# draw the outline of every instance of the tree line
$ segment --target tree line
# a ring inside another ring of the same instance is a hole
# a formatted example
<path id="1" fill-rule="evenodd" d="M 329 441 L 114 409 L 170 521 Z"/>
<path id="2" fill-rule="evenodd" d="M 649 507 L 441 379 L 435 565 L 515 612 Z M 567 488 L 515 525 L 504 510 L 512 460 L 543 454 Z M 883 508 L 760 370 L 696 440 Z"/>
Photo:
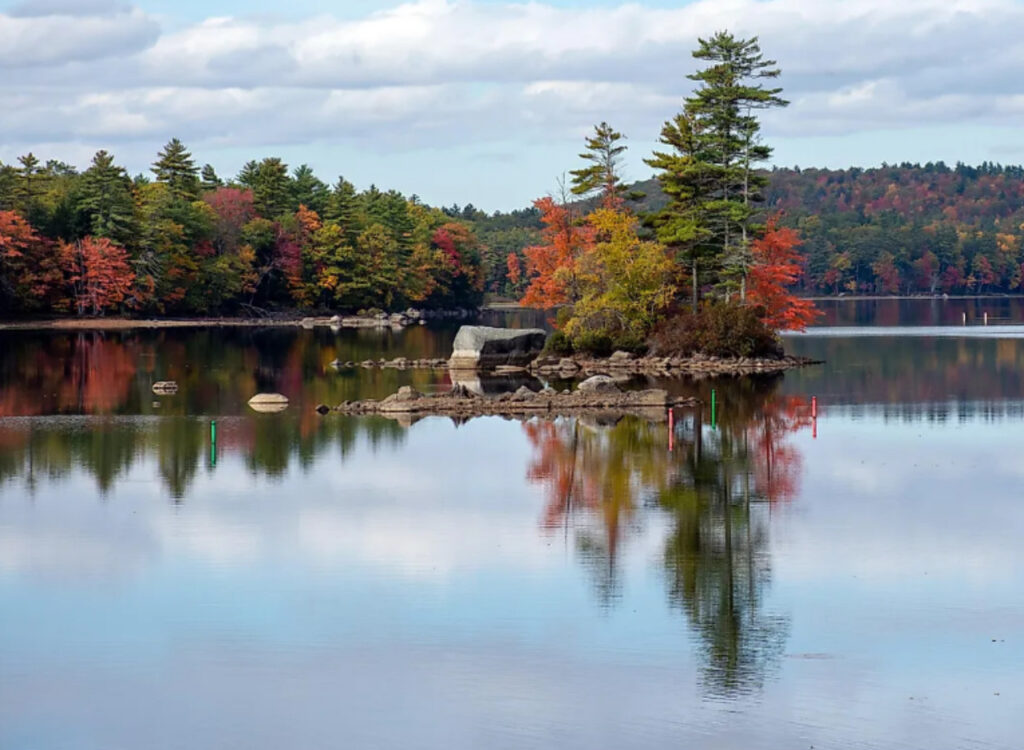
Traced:
<path id="1" fill-rule="evenodd" d="M 803 243 L 797 247 L 803 274 L 791 288 L 808 295 L 965 294 L 1024 293 L 1024 167 L 986 162 L 976 166 L 959 163 L 951 167 L 941 162 L 907 163 L 870 168 L 826 169 L 777 168 L 757 171 L 767 182 L 762 206 L 767 214 L 778 213 L 778 224 L 798 231 Z M 497 237 L 518 257 L 541 236 L 536 212 L 519 210 L 498 216 L 473 215 L 472 220 L 478 236 Z M 660 211 L 669 199 L 655 178 L 629 185 L 628 193 L 638 198 L 631 204 L 639 215 Z M 488 291 L 513 297 L 519 292 L 516 281 L 489 272 Z M 527 237 L 517 244 L 516 236 Z"/>
<path id="2" fill-rule="evenodd" d="M 410 305 L 439 308 L 474 307 L 481 303 L 484 281 L 482 249 L 469 224 L 394 191 L 382 191 L 374 186 L 361 192 L 343 177 L 329 187 L 305 164 L 292 170 L 275 156 L 247 163 L 235 178 L 223 181 L 209 164 L 199 168 L 185 145 L 173 138 L 159 153 L 149 175 L 130 177 L 109 152 L 99 151 L 84 172 L 59 161 L 42 162 L 31 153 L 19 158 L 17 165 L 0 165 L 0 311 L 11 313 L 53 313 L 95 315 L 116 312 L 169 315 L 219 314 L 287 309 L 398 309 Z"/>

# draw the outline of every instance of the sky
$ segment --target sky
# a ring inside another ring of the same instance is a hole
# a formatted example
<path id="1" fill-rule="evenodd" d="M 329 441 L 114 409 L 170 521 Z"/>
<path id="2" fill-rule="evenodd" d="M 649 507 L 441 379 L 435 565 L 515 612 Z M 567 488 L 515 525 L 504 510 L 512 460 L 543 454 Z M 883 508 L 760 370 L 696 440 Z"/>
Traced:
<path id="1" fill-rule="evenodd" d="M 362 189 L 372 184 L 416 195 L 432 205 L 473 204 L 488 211 L 514 209 L 556 189 L 560 175 L 578 166 L 583 139 L 596 122 L 606 121 L 628 136 L 627 179 L 649 178 L 643 159 L 654 148 L 662 122 L 676 114 L 694 84 L 685 77 L 697 67 L 690 54 L 700 37 L 724 28 L 742 36 L 759 36 L 763 50 L 783 71 L 780 81 L 792 106 L 764 115 L 764 136 L 779 166 L 846 167 L 906 161 L 1024 162 L 1024 0 L 645 0 L 623 3 L 613 0 L 410 0 L 406 2 L 271 0 L 0 0 L 0 162 L 28 152 L 86 167 L 96 149 L 108 149 L 132 173 L 145 171 L 164 142 L 178 136 L 201 163 L 211 163 L 222 176 L 232 176 L 248 159 L 279 155 L 293 166 L 307 162 L 328 183 L 343 175 Z"/>

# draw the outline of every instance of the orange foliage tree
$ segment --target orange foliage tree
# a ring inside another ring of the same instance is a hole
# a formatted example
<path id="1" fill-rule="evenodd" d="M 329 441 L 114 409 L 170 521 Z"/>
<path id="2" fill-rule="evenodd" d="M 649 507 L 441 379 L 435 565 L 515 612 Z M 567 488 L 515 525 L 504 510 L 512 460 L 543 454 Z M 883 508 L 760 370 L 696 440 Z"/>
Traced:
<path id="1" fill-rule="evenodd" d="M 594 246 L 594 230 L 588 225 L 576 225 L 570 208 L 549 196 L 534 202 L 535 207 L 540 211 L 543 227 L 541 244 L 524 249 L 527 277 L 531 279 L 521 302 L 526 306 L 547 309 L 563 304 L 579 301 L 580 293 L 577 281 L 578 264 L 581 257 Z"/>
<path id="2" fill-rule="evenodd" d="M 12 211 L 0 211 L 0 303 L 5 302 L 2 298 L 5 290 L 14 297 L 10 302 L 31 309 L 41 308 L 52 300 L 63 280 L 59 260 L 52 251 L 52 243 L 37 234 L 30 224 L 17 213 Z"/>
<path id="3" fill-rule="evenodd" d="M 801 256 L 797 249 L 801 243 L 798 233 L 791 228 L 778 226 L 777 216 L 769 220 L 763 236 L 752 243 L 752 251 L 754 262 L 749 272 L 749 285 L 747 300 L 749 304 L 762 307 L 765 311 L 765 324 L 775 330 L 803 330 L 820 315 L 810 300 L 800 299 L 788 290 L 802 275 Z"/>
<path id="4" fill-rule="evenodd" d="M 60 255 L 73 293 L 77 314 L 101 315 L 125 303 L 131 293 L 135 279 L 126 251 L 106 238 L 86 237 L 76 243 L 62 243 Z"/>

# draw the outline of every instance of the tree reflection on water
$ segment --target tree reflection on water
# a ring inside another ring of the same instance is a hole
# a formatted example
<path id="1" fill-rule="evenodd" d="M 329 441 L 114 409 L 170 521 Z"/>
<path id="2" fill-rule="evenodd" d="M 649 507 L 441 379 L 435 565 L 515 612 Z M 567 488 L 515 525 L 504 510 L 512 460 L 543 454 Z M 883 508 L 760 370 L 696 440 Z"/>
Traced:
<path id="1" fill-rule="evenodd" d="M 541 525 L 546 533 L 572 534 L 578 554 L 593 576 L 601 605 L 613 606 L 620 592 L 617 556 L 643 508 L 662 510 L 670 524 L 662 556 L 669 602 L 684 613 L 704 655 L 703 683 L 706 695 L 730 695 L 757 689 L 782 652 L 789 628 L 788 618 L 767 612 L 763 604 L 771 573 L 768 517 L 774 504 L 790 500 L 797 492 L 801 466 L 800 455 L 787 438 L 811 424 L 809 405 L 802 399 L 776 394 L 778 379 L 744 379 L 715 382 L 721 412 L 712 428 L 708 407 L 679 411 L 670 452 L 668 425 L 631 416 L 605 424 L 587 419 L 530 422 L 524 428 L 535 450 L 527 477 L 545 487 L 547 500 Z M 693 394 L 709 404 L 711 383 L 691 385 Z"/>

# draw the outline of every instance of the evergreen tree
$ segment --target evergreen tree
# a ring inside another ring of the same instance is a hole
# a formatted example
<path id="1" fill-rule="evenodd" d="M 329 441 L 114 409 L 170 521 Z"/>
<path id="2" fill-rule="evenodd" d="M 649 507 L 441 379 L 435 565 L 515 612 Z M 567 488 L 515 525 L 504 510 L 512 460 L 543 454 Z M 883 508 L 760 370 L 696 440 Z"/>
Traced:
<path id="1" fill-rule="evenodd" d="M 0 211 L 15 209 L 18 178 L 18 173 L 17 169 L 10 165 L 6 165 L 0 162 Z"/>
<path id="2" fill-rule="evenodd" d="M 18 196 L 19 202 L 27 212 L 37 198 L 41 188 L 42 176 L 42 168 L 38 159 L 30 152 L 18 158 L 21 166 L 18 170 L 19 181 L 18 188 Z"/>
<path id="3" fill-rule="evenodd" d="M 292 180 L 292 208 L 296 210 L 303 205 L 320 215 L 324 214 L 330 194 L 330 190 L 326 184 L 316 177 L 312 169 L 306 164 L 302 164 L 294 170 Z"/>
<path id="4" fill-rule="evenodd" d="M 84 172 L 80 181 L 76 207 L 84 225 L 84 234 L 90 234 L 96 237 L 107 238 L 124 247 L 130 245 L 135 237 L 135 206 L 131 180 L 123 168 L 115 165 L 112 155 L 102 149 L 94 156 L 90 168 Z"/>
<path id="5" fill-rule="evenodd" d="M 349 241 L 349 245 L 354 245 L 356 239 L 363 228 L 363 222 L 361 218 L 360 200 L 353 184 L 340 176 L 327 202 L 325 213 L 325 218 L 338 223 Z"/>
<path id="6" fill-rule="evenodd" d="M 769 158 L 772 150 L 760 141 L 760 124 L 755 112 L 789 104 L 779 96 L 781 89 L 766 87 L 764 81 L 777 78 L 780 73 L 775 61 L 764 59 L 757 38 L 739 39 L 727 32 L 718 32 L 709 39 L 700 39 L 694 58 L 710 62 L 709 66 L 687 77 L 699 84 L 693 95 L 686 100 L 684 110 L 693 125 L 697 158 L 706 164 L 711 188 L 703 207 L 705 219 L 714 233 L 723 266 L 731 283 L 739 282 L 741 295 L 745 294 L 746 274 L 750 264 L 749 238 L 755 227 L 756 205 L 761 199 L 759 192 L 767 183 L 765 176 L 753 172 L 753 167 Z"/>
<path id="7" fill-rule="evenodd" d="M 252 176 L 252 184 L 247 186 L 253 190 L 255 205 L 260 215 L 266 218 L 275 219 L 286 213 L 291 213 L 289 209 L 291 204 L 291 182 L 289 178 L 287 165 L 278 157 L 270 157 L 262 160 L 256 167 Z"/>
<path id="8" fill-rule="evenodd" d="M 255 160 L 249 160 L 243 166 L 236 178 L 236 182 L 240 185 L 249 189 L 253 189 L 255 185 L 259 166 Z"/>
<path id="9" fill-rule="evenodd" d="M 621 156 L 626 150 L 626 146 L 618 143 L 625 137 L 603 121 L 594 128 L 594 134 L 586 139 L 586 151 L 579 157 L 591 163 L 588 167 L 571 171 L 571 193 L 580 196 L 589 196 L 599 192 L 606 207 L 611 207 L 621 202 L 625 190 L 620 173 Z M 475 218 L 470 214 L 467 219 Z"/>
<path id="10" fill-rule="evenodd" d="M 224 185 L 223 180 L 220 179 L 212 165 L 206 163 L 202 168 L 200 185 L 203 192 L 210 192 Z"/>
<path id="11" fill-rule="evenodd" d="M 197 168 L 191 154 L 178 138 L 172 138 L 158 155 L 157 161 L 153 165 L 151 170 L 155 175 L 157 181 L 168 184 L 173 192 L 182 198 L 189 200 L 194 200 L 198 198 L 200 185 Z"/>
<path id="12" fill-rule="evenodd" d="M 713 264 L 717 249 L 711 244 L 712 233 L 707 224 L 704 208 L 712 188 L 710 171 L 700 157 L 698 137 L 694 130 L 694 124 L 684 112 L 664 124 L 659 141 L 670 148 L 665 151 L 656 151 L 645 162 L 656 170 L 662 191 L 668 199 L 663 209 L 647 217 L 648 223 L 654 226 L 658 239 L 676 255 L 677 261 L 689 268 L 691 287 L 691 307 L 696 311 L 700 296 L 701 280 Z"/>

